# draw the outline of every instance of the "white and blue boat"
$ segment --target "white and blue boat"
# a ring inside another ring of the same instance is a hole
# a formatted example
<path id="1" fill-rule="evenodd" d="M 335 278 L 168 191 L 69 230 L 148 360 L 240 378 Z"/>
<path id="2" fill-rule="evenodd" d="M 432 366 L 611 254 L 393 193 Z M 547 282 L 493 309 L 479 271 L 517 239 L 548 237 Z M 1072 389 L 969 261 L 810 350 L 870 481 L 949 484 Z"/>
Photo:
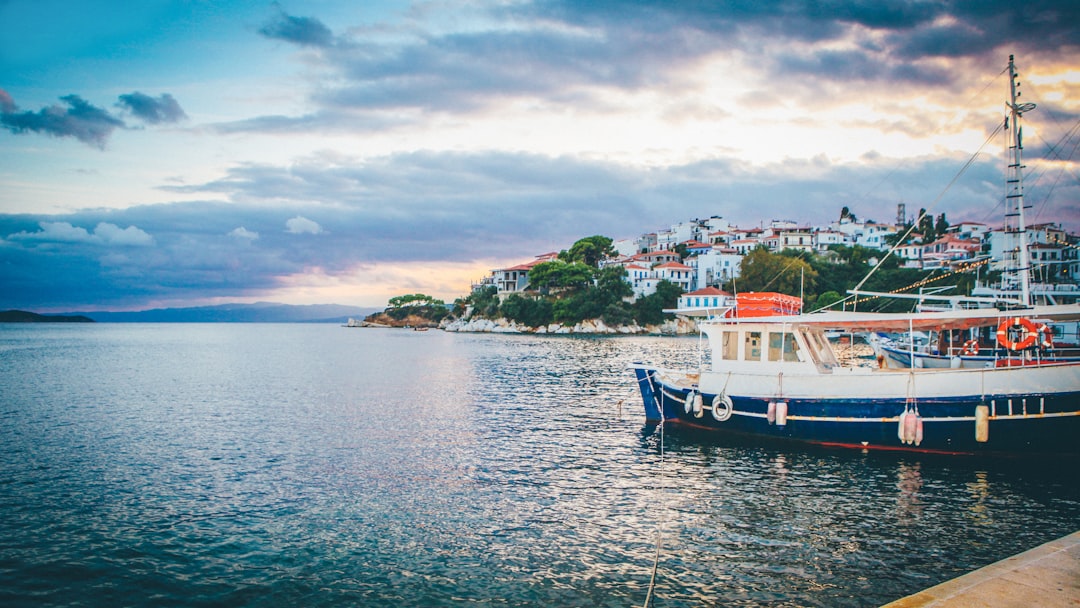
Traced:
<path id="1" fill-rule="evenodd" d="M 978 310 L 900 314 L 836 312 L 753 318 L 713 318 L 698 322 L 710 348 L 710 362 L 689 370 L 670 370 L 635 363 L 634 368 L 647 419 L 762 438 L 857 448 L 959 454 L 999 453 L 1004 454 L 1080 453 L 1080 361 L 1050 362 L 1035 360 L 1021 351 L 1001 365 L 979 368 L 888 368 L 880 365 L 842 365 L 826 336 L 826 331 L 881 332 L 964 330 L 980 327 L 1020 327 L 1018 311 Z M 1064 320 L 1080 320 L 1080 304 L 1032 309 L 1020 314 Z"/>
<path id="2" fill-rule="evenodd" d="M 1017 238 L 1009 278 L 1019 295 L 1015 301 L 991 301 L 992 306 L 903 313 L 832 312 L 789 316 L 713 316 L 698 322 L 708 341 L 712 362 L 690 370 L 667 370 L 643 364 L 633 365 L 648 421 L 674 423 L 753 437 L 870 449 L 903 450 L 949 454 L 1023 454 L 1066 453 L 1080 456 L 1080 360 L 1049 351 L 1047 327 L 1080 321 L 1080 303 L 1035 306 L 1028 281 L 1031 265 L 1026 246 L 1019 123 L 1022 113 L 1034 109 L 1034 104 L 1018 104 L 1015 64 L 1010 56 L 1011 150 L 1007 232 Z M 973 352 L 948 353 L 939 359 L 909 346 L 907 352 L 897 349 L 898 365 L 891 365 L 883 358 L 866 366 L 841 363 L 827 338 L 830 332 L 916 335 L 919 331 L 974 336 L 984 327 L 1002 352 L 990 353 L 967 345 Z"/>

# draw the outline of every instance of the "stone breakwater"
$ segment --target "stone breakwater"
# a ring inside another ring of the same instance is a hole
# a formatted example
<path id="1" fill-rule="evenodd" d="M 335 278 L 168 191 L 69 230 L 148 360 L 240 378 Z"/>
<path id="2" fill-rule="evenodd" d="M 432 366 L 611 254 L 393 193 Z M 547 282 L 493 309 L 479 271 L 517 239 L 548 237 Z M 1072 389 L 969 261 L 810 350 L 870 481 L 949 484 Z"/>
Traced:
<path id="1" fill-rule="evenodd" d="M 471 319 L 458 319 L 441 323 L 440 328 L 447 331 L 460 332 L 491 333 L 548 334 L 562 335 L 577 334 L 597 334 L 628 335 L 644 334 L 689 335 L 697 333 L 697 326 L 693 321 L 681 318 L 664 322 L 663 324 L 642 326 L 635 324 L 629 325 L 609 326 L 599 319 L 583 321 L 572 326 L 557 324 L 535 327 L 526 326 L 503 318 L 497 319 L 475 318 Z"/>

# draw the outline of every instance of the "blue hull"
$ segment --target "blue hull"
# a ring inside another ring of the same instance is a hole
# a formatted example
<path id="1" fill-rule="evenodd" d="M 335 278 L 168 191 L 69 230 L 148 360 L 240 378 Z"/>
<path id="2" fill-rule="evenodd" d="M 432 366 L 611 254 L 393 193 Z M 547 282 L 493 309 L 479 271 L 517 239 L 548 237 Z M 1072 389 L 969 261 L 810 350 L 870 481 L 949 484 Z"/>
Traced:
<path id="1" fill-rule="evenodd" d="M 1071 454 L 1080 456 L 1080 417 L 1076 413 L 1080 390 L 1048 396 L 978 396 L 931 400 L 918 400 L 917 405 L 923 424 L 923 438 L 918 444 L 902 442 L 898 433 L 899 417 L 909 406 L 904 399 L 842 400 L 790 399 L 786 401 L 787 414 L 785 423 L 769 418 L 770 399 L 730 396 L 730 411 L 715 417 L 710 407 L 688 411 L 685 402 L 690 389 L 660 384 L 650 369 L 634 368 L 648 421 L 676 422 L 695 427 L 756 437 L 849 447 L 957 454 Z M 976 408 L 986 404 L 989 415 L 986 442 L 976 439 Z M 716 395 L 702 394 L 705 403 L 711 403 Z"/>

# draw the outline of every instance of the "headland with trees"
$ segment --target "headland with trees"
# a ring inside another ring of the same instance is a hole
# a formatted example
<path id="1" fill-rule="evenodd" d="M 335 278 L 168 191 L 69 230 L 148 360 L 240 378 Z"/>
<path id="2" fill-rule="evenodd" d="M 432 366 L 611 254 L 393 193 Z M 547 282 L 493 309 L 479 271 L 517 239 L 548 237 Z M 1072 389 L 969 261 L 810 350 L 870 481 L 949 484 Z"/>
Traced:
<path id="1" fill-rule="evenodd" d="M 484 286 L 448 305 L 419 293 L 391 299 L 388 309 L 366 320 L 393 326 L 437 326 L 460 331 L 513 331 L 547 333 L 603 332 L 608 333 L 678 333 L 673 316 L 663 310 L 675 308 L 683 289 L 670 281 L 660 281 L 653 293 L 635 298 L 624 266 L 604 263 L 616 256 L 610 237 L 595 235 L 580 239 L 553 260 L 541 262 L 529 269 L 526 289 L 500 298 L 495 286 Z M 861 246 L 831 245 L 824 254 L 792 249 L 773 252 L 760 246 L 741 258 L 739 276 L 716 286 L 729 293 L 771 291 L 804 298 L 804 310 L 810 311 L 838 305 L 876 264 L 878 269 L 862 284 L 861 290 L 897 293 L 927 285 L 953 284 L 956 294 L 969 294 L 974 284 L 974 274 L 944 270 L 930 271 L 901 267 L 901 260 L 882 251 Z M 897 311 L 911 308 L 911 302 L 884 299 L 861 305 L 864 310 Z M 674 249 L 685 259 L 687 250 Z"/>

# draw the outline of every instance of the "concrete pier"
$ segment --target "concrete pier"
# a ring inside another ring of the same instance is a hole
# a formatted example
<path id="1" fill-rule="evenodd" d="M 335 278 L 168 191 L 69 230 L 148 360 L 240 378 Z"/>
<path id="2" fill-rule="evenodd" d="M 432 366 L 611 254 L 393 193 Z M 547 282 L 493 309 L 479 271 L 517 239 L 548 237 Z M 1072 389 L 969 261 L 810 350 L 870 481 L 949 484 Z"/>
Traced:
<path id="1" fill-rule="evenodd" d="M 887 604 L 884 608 L 919 608 L 923 607 L 944 608 L 1065 608 L 1080 608 L 1080 531 L 917 593 Z"/>

